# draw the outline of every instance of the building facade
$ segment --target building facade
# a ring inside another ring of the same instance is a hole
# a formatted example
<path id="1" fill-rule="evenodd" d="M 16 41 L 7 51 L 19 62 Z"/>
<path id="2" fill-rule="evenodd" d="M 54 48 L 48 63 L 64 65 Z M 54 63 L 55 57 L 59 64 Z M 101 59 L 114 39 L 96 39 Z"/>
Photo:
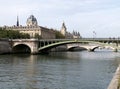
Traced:
<path id="1" fill-rule="evenodd" d="M 12 30 L 19 31 L 21 33 L 26 33 L 30 35 L 30 38 L 35 38 L 37 36 L 38 37 L 39 35 L 39 38 L 44 39 L 55 39 L 56 38 L 56 34 L 54 29 L 46 28 L 48 27 L 39 26 L 37 20 L 34 16 L 35 15 L 31 15 L 27 18 L 26 25 L 27 26 L 23 26 L 19 24 L 19 19 L 17 15 L 17 20 L 16 25 L 12 26 L 4 26 L 4 28 L 6 28 L 8 30 Z M 67 29 L 67 28 L 64 22 L 63 21 L 62 26 L 59 32 L 67 39 L 80 38 L 81 38 L 80 33 L 78 32 L 73 31 L 73 33 L 68 32 Z"/>
<path id="2" fill-rule="evenodd" d="M 9 27 L 10 26 L 5 26 L 6 29 L 11 30 L 19 31 L 21 33 L 26 33 L 30 35 L 30 38 L 34 38 L 37 34 L 38 36 L 39 34 L 40 38 L 45 39 L 55 39 L 55 34 L 54 30 L 44 27 L 38 25 L 37 19 L 32 15 L 29 15 L 31 16 L 27 19 L 26 24 L 26 26 L 23 26 L 19 25 L 19 20 L 17 16 L 17 24 L 13 26 Z"/>

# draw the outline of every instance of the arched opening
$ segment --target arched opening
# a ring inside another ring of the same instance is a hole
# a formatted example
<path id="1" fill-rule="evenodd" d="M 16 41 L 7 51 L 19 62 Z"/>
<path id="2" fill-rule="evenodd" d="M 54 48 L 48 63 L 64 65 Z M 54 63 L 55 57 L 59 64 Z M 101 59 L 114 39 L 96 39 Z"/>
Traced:
<path id="1" fill-rule="evenodd" d="M 77 43 L 81 43 L 83 42 L 73 41 L 66 41 L 64 42 L 63 40 L 62 42 L 58 42 L 47 45 L 45 45 L 42 47 L 41 47 L 38 49 L 39 53 L 49 53 L 51 49 L 59 46 L 69 44 Z M 87 48 L 83 47 L 76 47 L 78 48 L 74 47 L 73 48 L 69 49 L 71 48 L 67 49 L 66 47 L 67 50 L 72 51 L 73 50 L 74 52 L 74 48 L 76 50 L 77 48 L 78 51 L 83 50 L 87 50 Z M 86 44 L 84 43 L 88 44 L 88 42 L 83 43 Z"/>
<path id="2" fill-rule="evenodd" d="M 31 53 L 31 51 L 30 47 L 24 44 L 20 44 L 15 46 L 12 48 L 12 53 Z"/>
<path id="3" fill-rule="evenodd" d="M 100 47 L 98 46 L 94 48 L 89 51 L 94 51 Z"/>
<path id="4" fill-rule="evenodd" d="M 72 47 L 67 50 L 69 51 L 80 51 L 87 50 L 87 49 L 82 47 L 76 46 L 77 47 Z"/>

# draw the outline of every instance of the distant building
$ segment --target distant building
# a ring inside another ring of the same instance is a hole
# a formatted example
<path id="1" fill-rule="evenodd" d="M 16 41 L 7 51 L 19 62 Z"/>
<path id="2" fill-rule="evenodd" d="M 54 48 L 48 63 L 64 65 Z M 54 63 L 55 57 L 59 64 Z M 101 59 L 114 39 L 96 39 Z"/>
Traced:
<path id="1" fill-rule="evenodd" d="M 73 31 L 73 33 L 67 32 L 67 29 L 65 23 L 63 21 L 62 26 L 60 31 L 63 36 L 66 36 L 64 37 L 69 39 L 76 38 L 81 38 L 81 36 L 79 32 L 77 32 Z"/>
<path id="2" fill-rule="evenodd" d="M 75 31 L 73 31 L 72 36 L 73 34 L 73 38 L 82 38 L 79 32 Z"/>
<path id="3" fill-rule="evenodd" d="M 38 25 L 37 20 L 34 16 L 35 15 L 30 15 L 30 16 L 27 20 L 26 24 L 28 25 L 26 26 L 19 25 L 19 19 L 17 15 L 17 24 L 13 26 L 9 27 L 10 26 L 5 26 L 6 29 L 11 30 L 15 30 L 20 32 L 21 33 L 25 33 L 29 34 L 32 39 L 33 37 L 34 39 L 35 35 L 39 35 L 42 39 L 55 39 L 55 32 L 51 29 L 44 27 Z"/>
<path id="4" fill-rule="evenodd" d="M 17 15 L 17 20 L 16 25 L 12 26 L 4 26 L 4 28 L 6 28 L 8 30 L 12 30 L 19 31 L 21 33 L 26 33 L 30 35 L 30 38 L 35 38 L 36 35 L 43 39 L 55 39 L 56 37 L 55 30 L 54 29 L 46 28 L 48 27 L 39 26 L 37 20 L 34 16 L 35 15 L 31 15 L 27 18 L 26 25 L 27 26 L 24 26 L 20 25 L 18 16 Z M 64 22 L 63 21 L 62 26 L 60 32 L 63 36 L 65 36 L 66 39 L 79 38 L 81 38 L 80 33 L 78 32 L 73 31 L 73 33 L 68 32 L 66 26 Z"/>

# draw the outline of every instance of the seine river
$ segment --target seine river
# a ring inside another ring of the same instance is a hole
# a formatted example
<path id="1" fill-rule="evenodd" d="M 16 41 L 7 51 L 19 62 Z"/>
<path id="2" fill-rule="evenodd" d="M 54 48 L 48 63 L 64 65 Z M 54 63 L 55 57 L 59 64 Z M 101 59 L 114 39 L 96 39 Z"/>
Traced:
<path id="1" fill-rule="evenodd" d="M 90 52 L 84 51 L 82 52 L 64 52 L 52 53 L 48 55 L 34 55 L 22 54 L 4 55 L 0 55 L 0 89 L 107 89 L 107 87 L 112 78 L 115 71 L 120 61 L 120 52 L 117 53 L 109 51 L 102 51 Z"/>

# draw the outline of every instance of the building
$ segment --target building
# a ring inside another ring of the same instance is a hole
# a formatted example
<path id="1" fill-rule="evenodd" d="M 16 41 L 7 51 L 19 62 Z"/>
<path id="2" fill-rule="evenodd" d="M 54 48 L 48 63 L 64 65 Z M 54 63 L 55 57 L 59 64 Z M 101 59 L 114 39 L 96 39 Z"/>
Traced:
<path id="1" fill-rule="evenodd" d="M 27 19 L 26 24 L 26 26 L 19 25 L 19 19 L 17 15 L 17 24 L 13 26 L 9 27 L 10 26 L 5 26 L 6 29 L 11 30 L 15 30 L 20 32 L 21 33 L 26 33 L 30 35 L 30 38 L 33 38 L 37 35 L 41 37 L 39 38 L 46 39 L 55 39 L 55 33 L 53 29 L 48 28 L 40 26 L 38 24 L 37 19 L 33 16 L 35 15 L 29 15 L 31 16 Z"/>
<path id="2" fill-rule="evenodd" d="M 48 27 L 39 26 L 37 20 L 34 15 L 30 15 L 27 19 L 26 24 L 26 26 L 24 26 L 20 25 L 18 16 L 17 15 L 17 20 L 16 25 L 12 26 L 4 26 L 4 28 L 6 28 L 8 30 L 12 30 L 19 31 L 21 33 L 26 33 L 30 35 L 30 38 L 35 38 L 37 36 L 38 37 L 39 35 L 39 38 L 44 39 L 55 39 L 56 38 L 56 34 L 54 29 L 46 28 Z M 73 30 L 73 33 L 68 32 L 67 29 L 67 28 L 64 22 L 63 21 L 62 26 L 60 30 L 60 32 L 66 39 L 81 38 L 80 33 L 78 32 L 74 32 Z"/>
<path id="3" fill-rule="evenodd" d="M 79 32 L 75 31 L 73 31 L 72 36 L 73 34 L 73 38 L 82 38 Z"/>
<path id="4" fill-rule="evenodd" d="M 65 38 L 70 39 L 77 38 L 81 38 L 81 36 L 79 32 L 72 31 L 74 32 L 72 33 L 68 32 L 66 26 L 64 22 L 63 21 L 62 26 L 60 31 L 63 36 L 65 36 Z"/>

